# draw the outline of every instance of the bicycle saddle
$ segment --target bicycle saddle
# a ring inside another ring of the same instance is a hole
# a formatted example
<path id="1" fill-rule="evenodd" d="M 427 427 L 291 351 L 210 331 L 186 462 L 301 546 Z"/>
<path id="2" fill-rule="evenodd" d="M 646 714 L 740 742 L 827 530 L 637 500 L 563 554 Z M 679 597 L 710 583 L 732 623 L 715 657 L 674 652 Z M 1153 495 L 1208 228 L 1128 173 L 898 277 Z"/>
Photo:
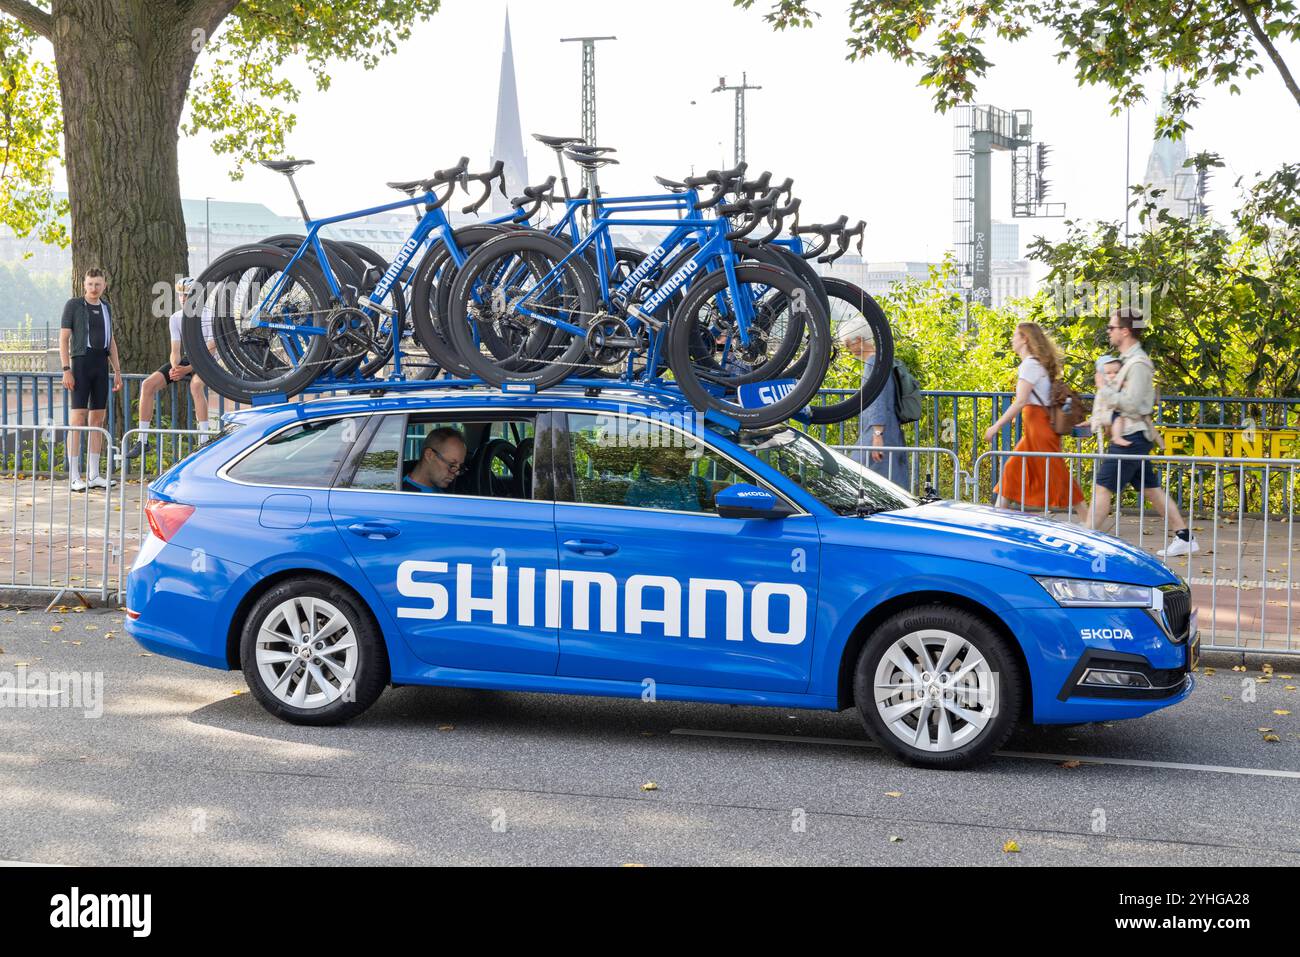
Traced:
<path id="1" fill-rule="evenodd" d="M 570 150 L 564 150 L 564 155 L 586 170 L 594 170 L 607 165 L 617 165 L 619 161 L 610 157 L 592 156 Z"/>
<path id="2" fill-rule="evenodd" d="M 533 138 L 554 149 L 568 148 L 583 143 L 582 137 L 551 136 L 543 134 L 534 133 Z"/>
<path id="3" fill-rule="evenodd" d="M 611 148 L 592 145 L 580 144 L 569 147 L 571 151 L 590 156 L 598 156 L 605 153 L 617 152 L 616 148 Z"/>
<path id="4" fill-rule="evenodd" d="M 673 192 L 684 192 L 691 188 L 685 183 L 668 179 L 668 178 L 656 175 L 654 178 L 657 183 Z"/>
<path id="5" fill-rule="evenodd" d="M 294 160 L 280 160 L 276 161 L 268 160 L 259 161 L 259 165 L 279 173 L 290 175 L 306 165 L 313 165 L 315 161 L 308 159 L 298 159 Z"/>
<path id="6" fill-rule="evenodd" d="M 393 182 L 387 182 L 386 186 L 408 194 L 412 194 L 423 190 L 425 186 L 425 181 L 420 180 L 415 181 Z"/>

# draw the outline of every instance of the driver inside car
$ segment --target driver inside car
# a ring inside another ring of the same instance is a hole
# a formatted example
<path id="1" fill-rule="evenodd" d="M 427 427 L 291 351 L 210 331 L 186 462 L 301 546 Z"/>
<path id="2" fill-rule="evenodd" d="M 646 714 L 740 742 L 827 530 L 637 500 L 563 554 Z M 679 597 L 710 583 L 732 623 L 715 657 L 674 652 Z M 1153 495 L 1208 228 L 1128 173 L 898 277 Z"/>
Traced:
<path id="1" fill-rule="evenodd" d="M 402 479 L 402 490 L 427 493 L 445 493 L 459 474 L 464 470 L 467 453 L 467 444 L 461 432 L 454 428 L 446 426 L 432 430 L 424 439 L 420 458 Z"/>

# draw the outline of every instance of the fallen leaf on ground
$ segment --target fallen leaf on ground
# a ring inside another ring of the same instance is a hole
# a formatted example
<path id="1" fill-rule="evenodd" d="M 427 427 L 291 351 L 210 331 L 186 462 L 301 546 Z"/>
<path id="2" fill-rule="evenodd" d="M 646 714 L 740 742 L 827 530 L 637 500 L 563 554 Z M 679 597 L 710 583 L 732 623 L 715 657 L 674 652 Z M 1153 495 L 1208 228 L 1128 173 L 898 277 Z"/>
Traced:
<path id="1" fill-rule="evenodd" d="M 1013 840 L 1007 840 L 1004 844 L 1002 849 L 1004 853 L 1019 853 L 1021 849 L 1017 842 Z"/>
<path id="2" fill-rule="evenodd" d="M 901 791 L 889 791 L 888 792 L 884 792 L 884 796 L 892 798 L 899 798 L 903 796 Z"/>
<path id="3" fill-rule="evenodd" d="M 1074 769 L 1080 767 L 1082 763 L 1081 761 L 1072 759 L 1060 763 L 1059 767 L 1066 769 Z"/>
<path id="4" fill-rule="evenodd" d="M 901 843 L 904 839 L 900 836 L 894 835 L 889 836 L 889 843 Z"/>
<path id="5" fill-rule="evenodd" d="M 1263 741 L 1272 743 L 1276 742 L 1280 742 L 1280 737 L 1276 734 L 1265 734 L 1262 739 Z"/>
<path id="6" fill-rule="evenodd" d="M 655 782 L 651 781 L 647 782 L 641 786 L 641 790 L 646 791 L 654 791 L 658 790 L 658 786 Z"/>
<path id="7" fill-rule="evenodd" d="M 1292 713 L 1288 710 L 1282 709 L 1275 709 L 1273 712 L 1275 715 L 1284 716 L 1290 715 Z"/>

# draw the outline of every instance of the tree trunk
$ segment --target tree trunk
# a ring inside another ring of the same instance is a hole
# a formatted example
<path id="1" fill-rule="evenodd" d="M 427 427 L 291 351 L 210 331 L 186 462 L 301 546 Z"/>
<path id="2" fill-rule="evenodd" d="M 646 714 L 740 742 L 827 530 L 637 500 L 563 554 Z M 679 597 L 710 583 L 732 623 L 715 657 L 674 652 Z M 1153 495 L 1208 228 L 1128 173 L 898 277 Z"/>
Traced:
<path id="1" fill-rule="evenodd" d="M 149 371 L 165 360 L 168 348 L 167 317 L 174 308 L 170 291 L 176 279 L 188 272 L 188 246 L 180 194 L 178 166 L 178 125 L 195 56 L 189 30 L 174 0 L 97 0 L 93 4 L 54 0 L 51 35 L 60 83 L 72 230 L 73 295 L 80 295 L 85 270 L 98 265 L 107 272 L 118 349 L 126 372 Z"/>

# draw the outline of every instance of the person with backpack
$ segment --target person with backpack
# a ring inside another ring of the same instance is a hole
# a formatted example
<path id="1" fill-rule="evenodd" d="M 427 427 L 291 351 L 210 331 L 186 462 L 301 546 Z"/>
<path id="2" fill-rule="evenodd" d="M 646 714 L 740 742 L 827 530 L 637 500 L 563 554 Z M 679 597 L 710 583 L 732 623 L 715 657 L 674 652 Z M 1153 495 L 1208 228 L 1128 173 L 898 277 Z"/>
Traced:
<path id="1" fill-rule="evenodd" d="M 1115 424 L 1113 433 L 1122 434 L 1122 443 L 1110 440 L 1107 457 L 1098 464 L 1094 478 L 1093 502 L 1085 524 L 1094 528 L 1109 515 L 1114 496 L 1129 485 L 1140 492 L 1157 515 L 1165 519 L 1174 538 L 1156 554 L 1164 558 L 1190 555 L 1199 551 L 1199 545 L 1188 529 L 1178 507 L 1163 490 L 1158 476 L 1148 456 L 1162 445 L 1153 420 L 1156 398 L 1153 363 L 1141 344 L 1138 330 L 1144 325 L 1141 313 L 1131 309 L 1119 309 L 1111 315 L 1107 325 L 1108 341 L 1117 352 L 1121 366 L 1110 380 L 1099 370 L 1095 378 L 1097 403 L 1110 407 Z"/>
<path id="2" fill-rule="evenodd" d="M 919 419 L 921 409 L 919 385 L 901 360 L 896 359 L 890 380 L 873 402 L 864 408 L 859 416 L 858 446 L 890 447 L 901 448 L 908 444 L 903 434 L 902 425 Z M 856 461 L 898 485 L 910 489 L 912 483 L 910 453 L 903 451 L 870 451 L 865 448 L 855 448 L 849 454 Z M 862 383 L 870 376 L 876 360 L 876 345 L 870 326 L 862 317 L 856 316 L 839 324 L 835 334 L 838 344 L 864 363 Z"/>
<path id="3" fill-rule="evenodd" d="M 1033 322 L 1017 323 L 1011 342 L 1012 349 L 1022 360 L 1018 368 L 1015 396 L 1009 407 L 984 433 L 985 443 L 993 444 L 1002 429 L 1019 415 L 1021 419 L 1021 438 L 1014 448 L 1014 452 L 1062 453 L 1059 427 L 1082 412 L 1080 399 L 1061 381 L 1062 363 L 1060 350 L 1040 325 Z M 1022 507 L 1026 509 L 1073 509 L 1081 523 L 1088 519 L 1088 504 L 1081 487 L 1074 479 L 1064 459 L 1042 455 L 1007 458 L 995 490 L 997 508 Z"/>

